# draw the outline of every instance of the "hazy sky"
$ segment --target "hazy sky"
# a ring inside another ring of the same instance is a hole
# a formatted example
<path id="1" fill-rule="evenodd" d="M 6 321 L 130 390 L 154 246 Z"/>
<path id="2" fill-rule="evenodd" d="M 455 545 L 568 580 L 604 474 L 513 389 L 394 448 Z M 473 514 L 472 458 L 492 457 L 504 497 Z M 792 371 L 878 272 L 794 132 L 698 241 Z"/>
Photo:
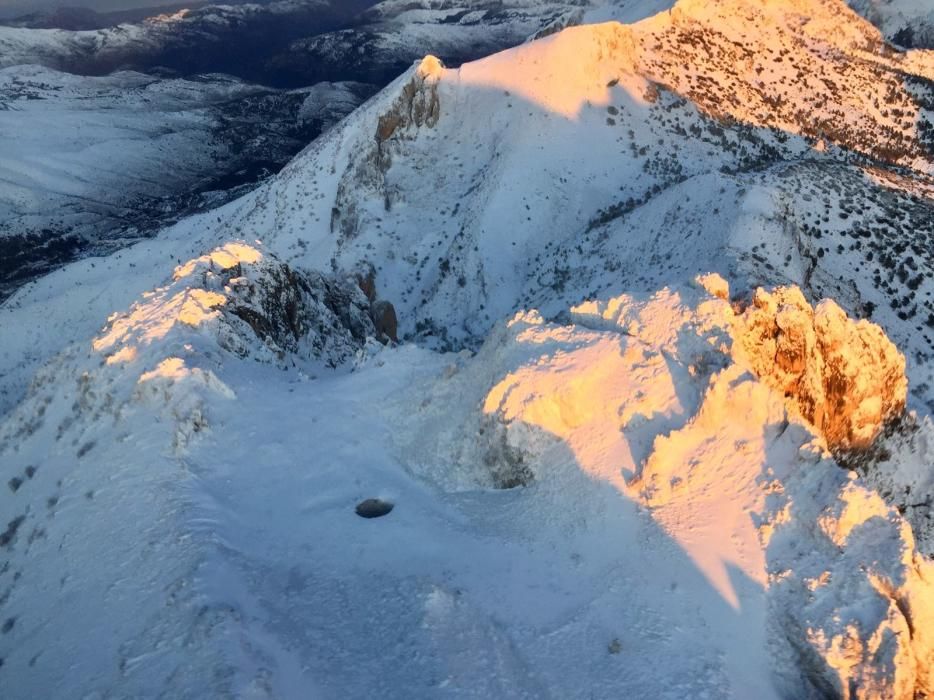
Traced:
<path id="1" fill-rule="evenodd" d="M 0 0 L 0 17 L 7 17 L 25 14 L 32 11 L 60 6 L 83 7 L 89 7 L 95 10 L 102 11 L 123 10 L 172 4 L 179 4 L 181 0 Z"/>

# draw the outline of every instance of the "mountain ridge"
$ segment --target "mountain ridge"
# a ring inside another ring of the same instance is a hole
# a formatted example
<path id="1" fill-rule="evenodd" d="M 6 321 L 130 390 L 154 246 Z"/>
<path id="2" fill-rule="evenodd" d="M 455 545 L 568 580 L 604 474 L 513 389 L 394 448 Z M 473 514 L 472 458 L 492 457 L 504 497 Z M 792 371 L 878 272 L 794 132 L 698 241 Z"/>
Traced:
<path id="1" fill-rule="evenodd" d="M 159 686 L 183 697 L 215 692 L 281 697 L 357 695 L 383 683 L 386 695 L 593 696 L 913 698 L 934 692 L 931 507 L 934 380 L 932 143 L 920 125 L 934 110 L 930 52 L 898 50 L 838 0 L 683 2 L 638 23 L 574 26 L 452 70 L 427 56 L 310 145 L 277 175 L 240 199 L 180 221 L 148 240 L 103 258 L 77 261 L 19 290 L 2 308 L 0 449 L 11 491 L 0 501 L 11 568 L 0 573 L 3 615 L 13 622 L 0 641 L 0 659 L 23 696 L 71 691 L 134 694 Z M 105 654 L 81 656 L 88 673 L 72 679 L 55 672 L 102 609 L 113 617 Z M 401 342 L 377 339 L 377 302 L 391 303 Z M 353 507 L 375 497 L 393 507 L 386 517 L 363 520 Z M 72 622 L 54 639 L 37 632 L 62 614 Z M 76 560 L 54 556 L 75 538 L 84 543 Z M 72 618 L 63 609 L 74 598 L 90 603 Z"/>

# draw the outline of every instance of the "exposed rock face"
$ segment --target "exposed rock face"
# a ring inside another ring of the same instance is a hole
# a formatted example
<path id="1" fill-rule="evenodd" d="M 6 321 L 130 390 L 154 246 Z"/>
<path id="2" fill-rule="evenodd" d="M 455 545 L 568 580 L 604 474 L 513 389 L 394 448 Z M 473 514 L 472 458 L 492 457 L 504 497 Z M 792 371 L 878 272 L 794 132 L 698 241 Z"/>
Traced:
<path id="1" fill-rule="evenodd" d="M 907 393 L 904 357 L 878 326 L 866 321 L 854 321 L 832 300 L 823 300 L 813 310 L 797 287 L 782 287 L 771 293 L 758 289 L 752 304 L 740 317 L 734 351 L 749 363 L 761 380 L 780 391 L 796 405 L 802 416 L 815 426 L 833 450 L 868 447 L 887 423 L 904 412 Z"/>
<path id="2" fill-rule="evenodd" d="M 353 276 L 359 288 L 369 301 L 369 315 L 375 327 L 377 339 L 384 343 L 391 341 L 398 342 L 398 321 L 395 309 L 392 303 L 386 300 L 379 299 L 377 295 L 376 274 L 374 266 L 367 261 L 363 261 L 356 266 Z"/>
<path id="3" fill-rule="evenodd" d="M 368 262 L 363 262 L 358 265 L 353 274 L 359 287 L 370 302 L 374 301 L 376 296 L 375 268 Z"/>
<path id="4" fill-rule="evenodd" d="M 394 342 L 398 342 L 398 334 L 397 336 L 398 323 L 396 313 L 393 305 L 389 302 L 384 300 L 380 300 L 373 303 L 371 310 L 371 317 L 379 338 L 386 338 Z"/>
<path id="5" fill-rule="evenodd" d="M 237 326 L 239 321 L 245 322 L 270 351 L 280 360 L 289 352 L 308 358 L 322 360 L 331 367 L 348 360 L 363 345 L 368 337 L 376 337 L 378 333 L 371 319 L 370 302 L 352 277 L 340 277 L 313 271 L 298 271 L 274 259 L 266 259 L 245 267 L 241 262 L 229 268 L 206 272 L 204 279 L 211 286 L 221 288 L 228 299 L 219 307 L 227 324 Z M 225 346 L 241 355 L 254 353 L 250 342 L 237 332 L 222 332 L 221 337 Z"/>
<path id="6" fill-rule="evenodd" d="M 172 283 L 146 295 L 126 313 L 113 315 L 103 335 L 93 342 L 95 350 L 105 355 L 108 364 L 124 364 L 142 358 L 154 341 L 179 335 L 171 345 L 184 345 L 186 338 L 194 333 L 204 338 L 203 328 L 224 349 L 243 357 L 250 356 L 262 360 L 282 361 L 288 354 L 334 366 L 351 358 L 370 338 L 379 335 L 371 318 L 370 302 L 351 275 L 326 275 L 319 272 L 298 271 L 250 246 L 239 243 L 231 243 L 177 267 Z"/>
<path id="7" fill-rule="evenodd" d="M 386 112 L 379 117 L 373 144 L 355 158 L 341 179 L 331 213 L 330 229 L 348 239 L 356 237 L 360 231 L 361 223 L 358 208 L 359 191 L 369 189 L 379 193 L 383 197 L 385 209 L 390 210 L 396 197 L 395 189 L 387 181 L 387 173 L 391 167 L 393 150 L 399 148 L 399 142 L 422 127 L 433 128 L 440 118 L 440 101 L 438 95 L 438 85 L 445 68 L 440 60 L 432 56 L 426 56 L 414 69 L 408 82 L 401 88 L 401 92 Z"/>
<path id="8" fill-rule="evenodd" d="M 398 133 L 411 127 L 426 126 L 430 128 L 436 124 L 440 115 L 440 104 L 437 92 L 437 85 L 444 67 L 440 60 L 433 56 L 428 56 L 421 61 L 413 77 L 402 89 L 402 93 L 390 110 L 379 118 L 376 136 L 378 144 L 382 144 Z"/>

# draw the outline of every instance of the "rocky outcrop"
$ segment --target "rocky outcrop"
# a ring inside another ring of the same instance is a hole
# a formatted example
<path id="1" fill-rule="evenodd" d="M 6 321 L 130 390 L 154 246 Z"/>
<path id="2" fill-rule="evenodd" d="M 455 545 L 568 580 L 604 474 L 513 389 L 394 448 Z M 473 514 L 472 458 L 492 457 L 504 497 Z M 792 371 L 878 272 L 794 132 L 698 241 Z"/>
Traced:
<path id="1" fill-rule="evenodd" d="M 300 272 L 283 263 L 272 262 L 243 275 L 241 268 L 221 271 L 222 282 L 230 289 L 231 299 L 224 309 L 228 319 L 234 317 L 246 323 L 260 340 L 281 359 L 287 352 L 323 360 L 332 367 L 348 359 L 364 344 L 367 338 L 380 336 L 370 316 L 370 302 L 352 280 L 310 271 Z M 239 345 L 240 354 L 247 354 L 249 350 Z M 230 347 L 239 348 L 235 340 Z M 231 274 L 235 276 L 222 280 Z"/>
<path id="2" fill-rule="evenodd" d="M 434 127 L 440 116 L 440 105 L 437 88 L 444 66 L 438 58 L 429 55 L 422 60 L 411 79 L 403 88 L 401 94 L 389 110 L 379 118 L 376 134 L 377 145 L 381 146 L 385 142 L 412 127 L 417 128 L 423 126 Z"/>
<path id="3" fill-rule="evenodd" d="M 384 343 L 391 341 L 398 342 L 398 321 L 395 308 L 391 302 L 377 298 L 376 272 L 372 264 L 364 261 L 358 265 L 353 274 L 359 288 L 367 298 L 370 303 L 369 310 L 369 316 L 375 327 L 377 339 Z"/>
<path id="4" fill-rule="evenodd" d="M 332 232 L 339 232 L 344 239 L 352 239 L 359 234 L 361 226 L 361 214 L 357 207 L 361 191 L 373 191 L 383 198 L 385 209 L 390 210 L 396 197 L 395 189 L 387 181 L 387 174 L 392 164 L 392 153 L 402 140 L 411 136 L 421 127 L 434 128 L 440 117 L 440 104 L 438 87 L 444 68 L 440 60 L 428 55 L 414 69 L 409 80 L 403 86 L 400 93 L 385 112 L 379 116 L 372 144 L 356 155 L 340 180 L 331 213 L 330 228 Z"/>
<path id="5" fill-rule="evenodd" d="M 907 391 L 904 357 L 878 326 L 864 320 L 854 321 L 832 300 L 824 300 L 813 309 L 797 287 L 782 287 L 770 293 L 762 289 L 756 291 L 751 306 L 739 317 L 734 352 L 751 367 L 762 381 L 783 393 L 791 403 L 823 436 L 833 451 L 868 447 L 886 424 L 904 413 Z"/>
<path id="6" fill-rule="evenodd" d="M 398 342 L 398 322 L 394 306 L 390 302 L 383 300 L 379 300 L 372 304 L 370 311 L 370 315 L 373 322 L 379 338 Z"/>
<path id="7" fill-rule="evenodd" d="M 825 449 L 865 448 L 905 406 L 904 359 L 876 325 L 851 319 L 831 301 L 811 307 L 797 288 L 759 289 L 747 309 L 731 304 L 728 284 L 718 275 L 704 275 L 690 288 L 666 288 L 652 295 L 634 294 L 589 301 L 571 309 L 566 324 L 548 323 L 536 312 L 521 312 L 494 333 L 469 367 L 445 376 L 447 394 L 460 400 L 475 387 L 493 386 L 482 400 L 479 428 L 466 433 L 467 448 L 451 451 L 455 472 L 464 464 L 487 470 L 476 481 L 505 487 L 535 481 L 537 488 L 564 496 L 576 469 L 644 506 L 646 515 L 683 548 L 723 600 L 741 614 L 762 604 L 766 639 L 779 696 L 907 700 L 930 696 L 934 687 L 934 606 L 934 567 L 917 549 L 911 527 L 896 508 Z M 919 470 L 902 463 L 902 482 Z M 420 460 L 443 464 L 444 453 Z M 434 402 L 424 410 L 436 416 L 440 408 Z M 569 500 L 565 507 L 576 508 L 581 500 Z"/>

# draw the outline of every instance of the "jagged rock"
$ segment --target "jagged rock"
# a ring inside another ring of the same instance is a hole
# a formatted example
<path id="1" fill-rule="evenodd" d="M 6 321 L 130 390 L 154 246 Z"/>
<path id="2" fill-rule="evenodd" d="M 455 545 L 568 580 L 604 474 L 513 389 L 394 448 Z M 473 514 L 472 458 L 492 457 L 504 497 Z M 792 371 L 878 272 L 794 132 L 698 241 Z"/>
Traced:
<path id="1" fill-rule="evenodd" d="M 440 59 L 429 55 L 422 60 L 412 78 L 403 88 L 402 93 L 390 110 L 379 118 L 376 136 L 378 143 L 387 141 L 400 131 L 412 126 L 419 127 L 423 126 L 432 127 L 437 123 L 440 115 L 440 104 L 437 92 L 437 84 L 444 67 Z"/>
<path id="2" fill-rule="evenodd" d="M 394 342 L 398 342 L 397 330 L 398 326 L 396 314 L 394 307 L 390 302 L 384 300 L 380 300 L 373 303 L 370 310 L 370 316 L 375 326 L 376 331 L 379 337 L 385 337 Z"/>
<path id="3" fill-rule="evenodd" d="M 907 393 L 904 357 L 879 327 L 865 320 L 854 321 L 832 300 L 823 300 L 813 310 L 797 287 L 781 287 L 770 293 L 758 288 L 751 305 L 739 318 L 739 330 L 735 348 L 761 379 L 790 398 L 801 414 L 822 433 L 831 449 L 865 448 L 874 440 L 886 424 L 904 412 Z"/>
<path id="4" fill-rule="evenodd" d="M 235 318 L 245 322 L 259 339 L 280 359 L 288 352 L 323 360 L 332 367 L 347 360 L 365 343 L 367 337 L 376 337 L 378 332 L 371 319 L 370 301 L 352 277 L 340 277 L 313 271 L 298 271 L 271 258 L 245 269 L 242 264 L 220 271 L 218 283 L 229 293 L 229 300 L 221 307 L 224 317 L 231 321 Z M 242 355 L 250 354 L 249 343 L 243 343 L 227 334 L 227 346 Z"/>

